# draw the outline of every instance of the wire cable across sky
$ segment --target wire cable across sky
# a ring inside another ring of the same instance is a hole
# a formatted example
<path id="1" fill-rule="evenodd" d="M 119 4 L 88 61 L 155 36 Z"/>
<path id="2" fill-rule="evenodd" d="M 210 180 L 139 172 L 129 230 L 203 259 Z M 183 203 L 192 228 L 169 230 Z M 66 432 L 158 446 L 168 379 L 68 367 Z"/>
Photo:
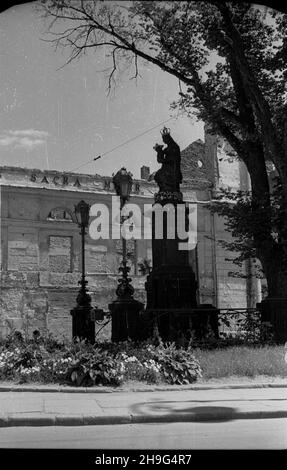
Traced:
<path id="1" fill-rule="evenodd" d="M 160 126 L 174 119 L 176 119 L 184 113 L 181 113 L 176 116 L 171 117 L 168 119 L 159 123 L 151 128 L 150 128 L 143 132 L 123 142 L 115 147 L 88 161 L 71 170 L 72 172 L 76 171 L 80 168 L 87 165 L 100 158 L 107 155 L 129 143 L 148 133 Z"/>

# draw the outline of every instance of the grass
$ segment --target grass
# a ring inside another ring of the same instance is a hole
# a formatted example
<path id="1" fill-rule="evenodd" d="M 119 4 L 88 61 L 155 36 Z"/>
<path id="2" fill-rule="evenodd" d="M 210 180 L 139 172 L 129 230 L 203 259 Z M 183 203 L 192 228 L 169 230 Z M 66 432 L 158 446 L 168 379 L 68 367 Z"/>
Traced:
<path id="1" fill-rule="evenodd" d="M 202 369 L 203 379 L 226 378 L 235 376 L 244 377 L 266 376 L 287 378 L 287 364 L 284 359 L 285 351 L 283 346 L 268 346 L 259 347 L 243 346 L 235 346 L 224 349 L 207 350 L 197 349 L 194 350 L 194 356 L 199 362 Z"/>

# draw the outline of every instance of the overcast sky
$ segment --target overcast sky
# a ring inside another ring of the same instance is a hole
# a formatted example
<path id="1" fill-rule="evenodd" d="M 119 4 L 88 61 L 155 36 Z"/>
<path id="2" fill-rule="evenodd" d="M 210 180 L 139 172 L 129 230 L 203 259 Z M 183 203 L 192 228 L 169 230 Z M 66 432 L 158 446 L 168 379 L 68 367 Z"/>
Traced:
<path id="1" fill-rule="evenodd" d="M 153 147 L 156 142 L 161 142 L 160 130 L 162 125 L 131 142 L 112 152 L 113 148 L 161 123 L 178 113 L 170 110 L 170 104 L 178 95 L 178 80 L 150 65 L 142 66 L 140 71 L 142 78 L 131 80 L 129 74 L 123 74 L 121 81 L 113 93 L 107 96 L 107 77 L 102 71 L 107 65 L 104 52 L 97 55 L 90 53 L 75 62 L 60 68 L 67 60 L 67 51 L 55 51 L 52 45 L 41 40 L 45 38 L 45 25 L 32 2 L 12 7 L 0 14 L 0 165 L 22 166 L 32 168 L 77 171 L 84 173 L 110 175 L 124 165 L 138 178 L 141 165 L 149 165 L 153 171 L 158 167 Z M 203 124 L 184 117 L 179 117 L 166 124 L 171 130 L 173 136 L 182 149 L 194 140 L 203 137 Z M 84 166 L 80 166 L 105 152 L 109 152 L 99 160 Z"/>

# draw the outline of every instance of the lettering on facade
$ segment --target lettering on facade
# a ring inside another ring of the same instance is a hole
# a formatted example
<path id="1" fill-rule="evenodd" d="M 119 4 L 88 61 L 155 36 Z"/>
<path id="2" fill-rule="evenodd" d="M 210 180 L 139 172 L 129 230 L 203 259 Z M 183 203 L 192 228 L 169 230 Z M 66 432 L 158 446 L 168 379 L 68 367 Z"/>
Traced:
<path id="1" fill-rule="evenodd" d="M 111 180 L 104 180 L 103 185 L 103 189 L 106 190 L 114 190 L 114 186 Z M 132 192 L 137 193 L 139 193 L 140 189 L 140 184 L 138 183 L 134 183 L 132 188 Z"/>
<path id="2" fill-rule="evenodd" d="M 68 176 L 64 175 L 63 174 L 62 181 L 63 185 L 67 185 L 69 182 Z"/>
<path id="3" fill-rule="evenodd" d="M 78 177 L 74 181 L 69 179 L 70 178 L 66 175 L 55 175 L 53 178 L 49 179 L 50 178 L 44 175 L 43 177 L 38 175 L 34 173 L 32 173 L 30 177 L 30 181 L 33 182 L 39 182 L 47 184 L 53 183 L 55 185 L 64 185 L 73 184 L 73 186 L 80 187 L 81 183 Z"/>
<path id="4" fill-rule="evenodd" d="M 76 187 L 81 187 L 81 183 L 79 177 L 76 177 L 75 179 L 64 174 L 60 175 L 56 175 L 52 177 L 44 175 L 44 176 L 35 174 L 37 173 L 32 173 L 30 177 L 30 182 L 38 182 L 48 184 L 52 183 L 57 186 L 60 185 L 65 186 L 71 184 Z M 114 188 L 112 182 L 109 180 L 103 180 L 103 186 L 104 190 L 113 190 Z M 140 183 L 134 183 L 133 188 L 133 192 L 139 193 L 140 189 Z"/>

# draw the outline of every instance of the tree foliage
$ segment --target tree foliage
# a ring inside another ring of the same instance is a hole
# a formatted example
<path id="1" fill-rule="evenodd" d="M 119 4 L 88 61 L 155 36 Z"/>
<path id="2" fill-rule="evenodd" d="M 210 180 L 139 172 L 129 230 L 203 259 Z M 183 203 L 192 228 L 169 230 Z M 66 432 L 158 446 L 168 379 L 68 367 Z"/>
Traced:
<path id="1" fill-rule="evenodd" d="M 269 227 L 269 221 L 271 221 L 272 230 L 271 235 L 275 243 L 280 244 L 278 236 L 281 230 L 281 222 L 283 218 L 280 205 L 281 189 L 276 187 L 271 196 L 271 202 L 268 214 L 259 207 L 254 208 L 252 202 L 252 195 L 251 191 L 243 190 L 234 191 L 229 188 L 223 188 L 218 191 L 209 205 L 208 208 L 214 213 L 225 218 L 225 224 L 226 230 L 230 233 L 232 238 L 230 240 L 222 239 L 217 240 L 219 244 L 229 251 L 238 255 L 229 260 L 235 264 L 242 267 L 244 261 L 251 260 L 255 263 L 257 277 L 262 278 L 263 275 L 262 270 L 256 261 L 257 255 L 256 249 L 254 245 L 254 236 L 258 239 L 262 238 L 264 243 L 264 233 Z M 244 274 L 241 272 L 235 272 L 231 274 L 236 277 L 247 277 L 251 274 Z"/>
<path id="2" fill-rule="evenodd" d="M 234 215 L 243 210 L 246 215 L 245 221 L 236 226 L 236 217 L 228 217 L 231 230 L 240 242 L 249 243 L 263 267 L 271 295 L 282 295 L 287 286 L 286 262 L 287 224 L 287 111 L 286 69 L 287 55 L 287 17 L 285 13 L 247 3 L 206 1 L 161 1 L 110 2 L 93 0 L 43 0 L 43 8 L 51 22 L 50 29 L 55 44 L 70 47 L 70 61 L 92 49 L 95 53 L 104 47 L 111 59 L 108 86 L 112 86 L 123 64 L 133 65 L 132 76 L 137 77 L 142 61 L 147 61 L 178 78 L 181 88 L 179 99 L 173 106 L 183 109 L 187 114 L 196 113 L 197 117 L 207 123 L 212 131 L 226 139 L 246 166 L 250 176 L 251 192 L 247 199 L 240 199 L 232 206 Z M 275 205 L 268 175 L 268 166 L 272 161 L 278 178 L 278 190 Z M 64 19 L 68 23 L 64 30 L 58 30 Z M 256 219 L 258 224 L 250 223 Z"/>

